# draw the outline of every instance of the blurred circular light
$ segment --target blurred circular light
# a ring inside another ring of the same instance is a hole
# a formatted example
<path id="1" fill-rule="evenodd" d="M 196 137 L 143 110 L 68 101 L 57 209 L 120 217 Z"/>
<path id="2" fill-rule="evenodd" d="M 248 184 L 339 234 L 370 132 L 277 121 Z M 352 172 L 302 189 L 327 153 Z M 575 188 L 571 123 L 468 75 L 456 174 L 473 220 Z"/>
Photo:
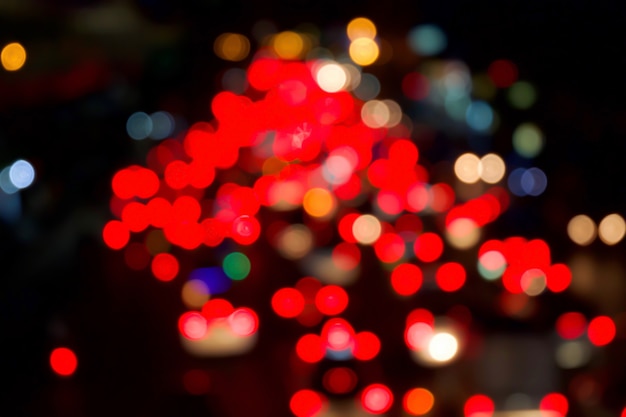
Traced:
<path id="1" fill-rule="evenodd" d="M 515 108 L 524 110 L 529 108 L 533 106 L 536 101 L 537 97 L 537 93 L 535 87 L 531 83 L 524 81 L 517 81 L 510 87 L 507 93 L 507 98 L 510 104 Z"/>
<path id="2" fill-rule="evenodd" d="M 475 183 L 480 179 L 481 169 L 480 171 L 481 162 L 480 158 L 476 155 L 472 153 L 466 153 L 459 156 L 456 160 L 454 166 L 454 170 L 455 174 L 460 181 L 470 184 Z"/>
<path id="3" fill-rule="evenodd" d="M 477 100 L 479 101 L 473 101 L 467 108 L 465 116 L 466 121 L 470 128 L 479 132 L 486 132 L 491 128 L 494 120 L 494 114 L 490 105 L 483 101 Z"/>
<path id="4" fill-rule="evenodd" d="M 414 388 L 407 391 L 403 399 L 403 405 L 404 409 L 408 414 L 418 416 L 424 415 L 431 411 L 434 405 L 435 399 L 433 394 L 428 389 L 422 388 Z"/>
<path id="5" fill-rule="evenodd" d="M 76 370 L 78 363 L 77 357 L 73 350 L 66 347 L 59 347 L 52 350 L 49 359 L 50 365 L 53 371 L 57 374 L 64 377 L 71 376 Z"/>
<path id="6" fill-rule="evenodd" d="M 382 384 L 376 383 L 377 384 L 372 384 L 364 388 L 361 395 L 361 404 L 366 411 L 373 414 L 382 414 L 389 410 L 393 403 L 393 395 L 390 389 L 386 386 Z"/>
<path id="7" fill-rule="evenodd" d="M 518 126 L 513 132 L 512 139 L 513 147 L 518 154 L 526 158 L 532 158 L 538 155 L 541 151 L 544 145 L 544 137 L 542 132 L 536 124 L 528 122 L 530 123 L 524 123 Z"/>
<path id="8" fill-rule="evenodd" d="M 433 24 L 426 24 L 417 26 L 410 30 L 407 36 L 409 46 L 416 54 L 424 56 L 430 56 L 438 54 L 446 48 L 447 44 L 447 39 L 445 34 L 440 27 Z"/>
<path id="9" fill-rule="evenodd" d="M 148 135 L 151 138 L 155 140 L 160 140 L 164 139 L 168 137 L 173 133 L 175 126 L 175 122 L 173 116 L 169 112 L 163 111 L 158 111 L 153 113 L 149 116 L 151 120 L 152 127 Z"/>
<path id="10" fill-rule="evenodd" d="M 615 245 L 621 241 L 626 233 L 626 223 L 621 215 L 613 213 L 604 217 L 600 222 L 598 226 L 598 234 L 601 241 L 608 245 Z"/>
<path id="11" fill-rule="evenodd" d="M 575 243 L 581 246 L 586 246 L 592 243 L 595 239 L 597 235 L 597 230 L 595 222 L 588 216 L 583 214 L 579 214 L 571 218 L 567 226 L 567 232 L 570 239 Z"/>
<path id="12" fill-rule="evenodd" d="M 343 67 L 343 66 L 336 63 L 325 63 L 317 71 L 315 75 L 316 81 L 322 90 L 332 93 L 343 90 L 346 86 L 349 80 L 347 71 Z"/>
<path id="13" fill-rule="evenodd" d="M 235 33 L 223 33 L 217 37 L 214 43 L 214 51 L 219 58 L 230 61 L 240 61 L 248 56 L 250 49 L 250 43 L 247 37 L 243 35 Z"/>
<path id="14" fill-rule="evenodd" d="M 0 60 L 5 70 L 10 71 L 16 71 L 23 67 L 25 63 L 27 56 L 25 48 L 21 44 L 17 42 L 6 44 L 0 53 Z"/>
<path id="15" fill-rule="evenodd" d="M 547 187 L 547 176 L 540 168 L 533 167 L 524 171 L 521 176 L 520 181 L 521 187 L 526 194 L 533 196 L 537 196 L 543 193 Z"/>
<path id="16" fill-rule="evenodd" d="M 368 214 L 358 216 L 352 226 L 352 232 L 357 242 L 366 245 L 370 245 L 376 242 L 379 238 L 381 236 L 382 228 L 380 221 L 375 216 Z"/>
<path id="17" fill-rule="evenodd" d="M 380 52 L 379 47 L 375 40 L 365 37 L 361 37 L 351 41 L 349 48 L 349 55 L 353 62 L 361 66 L 367 66 L 373 64 L 378 59 Z"/>
<path id="18" fill-rule="evenodd" d="M 21 159 L 14 162 L 11 166 L 9 170 L 9 176 L 10 180 L 14 186 L 18 189 L 22 189 L 26 188 L 32 184 L 34 180 L 35 176 L 35 171 L 33 166 L 26 160 Z"/>
<path id="19" fill-rule="evenodd" d="M 364 38 L 375 39 L 377 31 L 375 24 L 369 19 L 365 17 L 358 17 L 353 19 L 348 23 L 346 31 L 349 39 L 353 41 L 359 38 Z"/>
<path id="20" fill-rule="evenodd" d="M 447 362 L 453 359 L 456 355 L 458 351 L 458 342 L 455 336 L 446 332 L 436 332 L 429 341 L 427 349 L 429 354 L 434 361 L 439 362 Z"/>
<path id="21" fill-rule="evenodd" d="M 485 182 L 491 184 L 496 184 L 504 177 L 506 169 L 505 162 L 498 154 L 490 153 L 483 156 L 480 160 L 480 178 Z"/>
<path id="22" fill-rule="evenodd" d="M 127 133 L 131 138 L 135 140 L 139 140 L 146 139 L 151 134 L 153 127 L 153 121 L 151 117 L 144 112 L 136 112 L 131 114 L 127 120 L 126 127 Z"/>

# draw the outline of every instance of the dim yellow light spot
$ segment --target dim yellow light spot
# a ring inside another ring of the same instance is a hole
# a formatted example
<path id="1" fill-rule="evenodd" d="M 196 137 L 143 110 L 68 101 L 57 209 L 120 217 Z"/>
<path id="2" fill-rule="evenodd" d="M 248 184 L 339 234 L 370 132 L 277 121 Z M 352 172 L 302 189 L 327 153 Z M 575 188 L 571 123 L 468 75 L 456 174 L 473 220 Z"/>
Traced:
<path id="1" fill-rule="evenodd" d="M 24 47 L 16 42 L 7 44 L 2 50 L 0 55 L 0 59 L 4 68 L 8 71 L 16 71 L 23 67 L 25 63 L 26 59 L 26 51 Z"/>
<path id="2" fill-rule="evenodd" d="M 485 182 L 490 184 L 494 184 L 499 182 L 503 178 L 505 174 L 506 168 L 504 160 L 497 154 L 489 153 L 491 154 L 484 155 L 480 160 L 480 165 L 479 170 L 481 179 Z"/>
<path id="3" fill-rule="evenodd" d="M 569 238 L 575 243 L 582 246 L 588 245 L 594 241 L 597 235 L 597 228 L 595 223 L 589 216 L 582 214 L 574 216 L 568 223 L 567 230 Z"/>
<path id="4" fill-rule="evenodd" d="M 472 153 L 465 153 L 458 157 L 454 165 L 454 172 L 458 179 L 463 182 L 469 184 L 476 183 L 481 177 L 481 161 L 479 157 Z"/>
<path id="5" fill-rule="evenodd" d="M 360 37 L 351 42 L 349 48 L 349 54 L 352 61 L 361 66 L 367 66 L 373 64 L 378 58 L 380 53 L 378 44 L 372 39 L 364 37 Z"/>
<path id="6" fill-rule="evenodd" d="M 602 219 L 598 227 L 599 238 L 607 245 L 615 245 L 621 241 L 626 233 L 626 223 L 621 215 L 614 213 L 608 215 Z"/>
<path id="7" fill-rule="evenodd" d="M 355 238 L 359 243 L 366 245 L 370 245 L 376 242 L 382 233 L 382 227 L 380 221 L 374 216 L 369 214 L 365 214 L 358 217 L 353 224 L 352 231 Z"/>
<path id="8" fill-rule="evenodd" d="M 192 279 L 185 283 L 182 288 L 181 293 L 181 297 L 184 304 L 189 308 L 200 308 L 208 301 L 210 297 L 207 285 L 203 281 L 195 279 Z"/>
<path id="9" fill-rule="evenodd" d="M 272 45 L 276 53 L 280 58 L 287 59 L 297 59 L 301 57 L 305 51 L 305 39 L 299 34 L 292 31 L 284 31 L 275 35 L 272 40 Z"/>
<path id="10" fill-rule="evenodd" d="M 376 35 L 377 31 L 375 24 L 369 19 L 364 17 L 357 17 L 349 22 L 347 26 L 347 35 L 350 40 L 353 41 L 359 38 L 365 38 L 374 39 Z"/>
<path id="11" fill-rule="evenodd" d="M 225 60 L 232 61 L 240 61 L 246 58 L 250 51 L 250 43 L 247 37 L 243 35 L 234 33 L 224 33 L 217 37 L 214 43 L 214 51 L 216 55 Z"/>
<path id="12" fill-rule="evenodd" d="M 336 206 L 333 194 L 328 190 L 321 188 L 312 188 L 306 192 L 303 198 L 303 208 L 311 216 L 320 218 L 325 217 L 331 214 Z"/>
<path id="13" fill-rule="evenodd" d="M 278 237 L 277 248 L 283 257 L 294 260 L 302 258 L 310 252 L 313 246 L 313 236 L 311 230 L 303 224 L 297 224 L 295 225 L 290 225 L 283 230 Z"/>

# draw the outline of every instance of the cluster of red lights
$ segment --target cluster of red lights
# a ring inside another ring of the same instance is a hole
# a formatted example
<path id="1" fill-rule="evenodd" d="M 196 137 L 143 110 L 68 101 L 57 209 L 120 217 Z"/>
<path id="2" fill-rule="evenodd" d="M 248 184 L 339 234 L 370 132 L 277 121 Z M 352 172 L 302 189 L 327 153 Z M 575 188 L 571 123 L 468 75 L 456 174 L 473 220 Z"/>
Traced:
<path id="1" fill-rule="evenodd" d="M 147 167 L 133 165 L 116 172 L 112 181 L 111 211 L 115 217 L 103 227 L 103 241 L 113 250 L 124 250 L 126 262 L 136 270 L 149 263 L 153 276 L 162 281 L 171 281 L 180 273 L 176 250 L 157 250 L 139 241 L 147 230 L 160 230 L 168 244 L 190 251 L 201 246 L 215 248 L 228 239 L 244 250 L 266 235 L 272 244 L 271 232 L 287 225 L 261 225 L 261 210 L 286 211 L 304 209 L 304 221 L 310 229 L 331 234 L 323 241 L 332 248 L 332 260 L 339 270 L 355 270 L 361 261 L 361 245 L 371 244 L 379 261 L 388 265 L 390 287 L 398 296 L 409 297 L 421 289 L 424 278 L 419 263 L 434 264 L 436 285 L 444 292 L 460 290 L 467 280 L 467 269 L 458 262 L 439 262 L 446 248 L 443 232 L 459 219 L 469 219 L 477 229 L 497 219 L 510 205 L 507 190 L 495 185 L 479 197 L 459 202 L 453 188 L 445 183 L 429 184 L 429 173 L 419 162 L 419 150 L 402 124 L 389 128 L 370 128 L 361 119 L 362 102 L 346 91 L 326 92 L 320 88 L 312 75 L 312 63 L 279 60 L 260 52 L 246 71 L 250 88 L 246 96 L 222 91 L 210 103 L 215 121 L 195 123 L 182 137 L 159 142 L 147 155 Z M 293 286 L 277 289 L 269 301 L 275 314 L 308 327 L 317 326 L 327 316 L 319 332 L 301 335 L 294 348 L 299 358 L 306 363 L 316 363 L 326 358 L 370 360 L 378 355 L 382 341 L 370 331 L 356 332 L 350 323 L 339 316 L 348 307 L 349 295 L 341 285 L 325 285 L 314 277 L 304 277 Z M 504 290 L 515 295 L 524 292 L 540 275 L 551 292 L 567 290 L 572 276 L 566 264 L 552 263 L 548 244 L 541 239 L 511 238 L 485 241 L 477 252 L 481 263 L 492 272 L 499 269 Z M 258 331 L 258 315 L 250 308 L 234 308 L 228 300 L 215 297 L 204 304 L 200 311 L 187 311 L 179 317 L 179 331 L 192 341 L 204 337 L 212 323 L 228 323 L 236 335 L 247 336 Z M 586 329 L 590 340 L 599 347 L 612 341 L 610 317 L 598 317 L 587 324 L 577 312 L 557 320 L 557 331 L 566 340 L 580 336 Z M 417 308 L 406 320 L 405 343 L 410 350 L 422 350 L 424 338 L 433 332 L 435 319 L 429 311 Z M 383 414 L 391 408 L 395 396 L 385 384 L 375 383 L 361 389 L 358 398 L 364 410 L 372 414 Z M 289 408 L 297 417 L 314 416 L 327 407 L 326 395 L 303 388 L 292 395 Z M 324 373 L 323 384 L 329 395 L 351 392 L 358 382 L 354 370 L 339 366 Z M 363 201 L 380 211 L 380 234 L 365 243 L 355 231 L 355 223 L 365 212 Z M 406 392 L 402 407 L 412 415 L 426 414 L 432 406 L 432 393 L 417 387 Z M 517 67 L 504 60 L 493 62 L 488 72 L 498 89 L 510 86 L 517 78 Z M 465 401 L 464 416 L 491 415 L 496 407 L 488 396 L 476 394 Z M 542 399 L 540 408 L 565 415 L 569 404 L 563 395 L 553 392 Z M 417 99 L 427 93 L 427 81 L 417 76 L 403 81 L 403 88 L 422 85 L 422 89 L 410 88 Z M 439 216 L 441 231 L 423 230 L 422 215 Z M 329 154 L 341 162 L 324 176 Z M 323 189 L 328 193 L 306 194 L 313 189 Z"/>

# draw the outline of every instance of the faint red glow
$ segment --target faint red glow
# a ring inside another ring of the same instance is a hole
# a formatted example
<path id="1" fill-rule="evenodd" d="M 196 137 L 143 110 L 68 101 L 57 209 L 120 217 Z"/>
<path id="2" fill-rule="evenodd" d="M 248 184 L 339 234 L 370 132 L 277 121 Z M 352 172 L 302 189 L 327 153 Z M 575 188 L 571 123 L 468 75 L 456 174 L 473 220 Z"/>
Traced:
<path id="1" fill-rule="evenodd" d="M 357 381 L 357 375 L 352 369 L 345 367 L 336 367 L 328 370 L 324 373 L 323 380 L 323 385 L 326 390 L 334 394 L 344 394 L 350 392 L 356 387 Z"/>
<path id="2" fill-rule="evenodd" d="M 560 315 L 557 319 L 555 325 L 556 331 L 561 338 L 569 340 L 575 339 L 583 335 L 587 327 L 587 319 L 582 313 L 576 312 L 567 312 Z"/>
<path id="3" fill-rule="evenodd" d="M 491 63 L 488 68 L 488 74 L 496 87 L 501 88 L 505 88 L 511 86 L 518 78 L 518 70 L 516 65 L 512 61 L 504 59 L 499 59 Z"/>

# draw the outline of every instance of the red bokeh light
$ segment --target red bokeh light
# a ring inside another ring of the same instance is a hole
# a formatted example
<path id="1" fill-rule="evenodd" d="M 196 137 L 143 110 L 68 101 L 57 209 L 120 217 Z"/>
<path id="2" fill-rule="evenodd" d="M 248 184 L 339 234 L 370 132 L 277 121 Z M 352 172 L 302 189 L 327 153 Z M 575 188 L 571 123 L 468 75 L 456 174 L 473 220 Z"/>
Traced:
<path id="1" fill-rule="evenodd" d="M 325 400 L 323 396 L 317 392 L 309 389 L 302 389 L 293 394 L 290 401 L 290 410 L 298 417 L 312 417 L 320 413 L 324 406 Z"/>
<path id="2" fill-rule="evenodd" d="M 345 289 L 337 285 L 326 285 L 318 291 L 315 297 L 315 305 L 322 314 L 329 315 L 337 315 L 344 311 L 347 306 L 349 301 L 349 297 Z"/>
<path id="3" fill-rule="evenodd" d="M 432 262 L 438 259 L 441 255 L 443 251 L 443 242 L 440 236 L 432 232 L 427 232 L 420 235 L 415 239 L 414 246 L 414 253 L 418 259 L 424 262 Z"/>
<path id="4" fill-rule="evenodd" d="M 376 383 L 364 388 L 360 396 L 362 407 L 368 412 L 374 414 L 383 414 L 391 408 L 394 399 L 392 391 L 384 384 Z"/>
<path id="5" fill-rule="evenodd" d="M 110 248 L 116 250 L 124 248 L 129 241 L 130 237 L 130 232 L 127 225 L 122 222 L 118 220 L 109 220 L 105 225 L 102 232 L 102 236 L 105 244 Z"/>
<path id="6" fill-rule="evenodd" d="M 286 318 L 292 318 L 301 314 L 305 306 L 305 300 L 301 292 L 296 289 L 287 287 L 279 289 L 275 292 L 271 300 L 272 307 L 275 313 L 280 316 Z"/>
<path id="7" fill-rule="evenodd" d="M 541 411 L 551 411 L 558 414 L 562 417 L 566 416 L 569 406 L 568 400 L 563 394 L 557 393 L 549 393 L 543 397 L 540 403 L 539 407 Z"/>
<path id="8" fill-rule="evenodd" d="M 456 262 L 448 262 L 443 264 L 437 269 L 436 276 L 436 282 L 440 289 L 447 292 L 453 292 L 459 290 L 464 285 L 466 278 L 466 272 L 464 267 L 460 264 Z"/>
<path id="9" fill-rule="evenodd" d="M 354 345 L 353 354 L 356 359 L 365 361 L 370 360 L 377 356 L 379 352 L 381 347 L 381 343 L 379 338 L 375 334 L 371 332 L 364 331 L 356 334 L 354 338 Z"/>
<path id="10" fill-rule="evenodd" d="M 582 313 L 576 312 L 566 312 L 559 316 L 556 321 L 555 326 L 557 334 L 564 339 L 570 340 L 575 339 L 583 335 L 587 327 L 587 319 Z"/>
<path id="11" fill-rule="evenodd" d="M 50 355 L 49 360 L 50 365 L 53 371 L 57 374 L 61 376 L 71 376 L 76 371 L 78 363 L 77 357 L 73 350 L 69 348 L 65 347 L 60 347 L 53 349 Z"/>
<path id="12" fill-rule="evenodd" d="M 587 330 L 587 334 L 590 342 L 596 346 L 603 346 L 612 342 L 616 334 L 616 326 L 613 320 L 607 316 L 598 316 L 590 321 Z"/>
<path id="13" fill-rule="evenodd" d="M 170 281 L 174 279 L 177 275 L 179 271 L 179 264 L 177 258 L 171 254 L 167 253 L 159 253 L 153 257 L 151 264 L 151 269 L 153 274 L 156 279 L 163 281 Z"/>
<path id="14" fill-rule="evenodd" d="M 322 380 L 324 388 L 328 391 L 334 394 L 344 394 L 353 390 L 356 386 L 358 380 L 356 374 L 352 369 L 345 367 L 339 367 L 335 368 L 331 368 L 325 372 Z"/>
<path id="15" fill-rule="evenodd" d="M 464 408 L 464 413 L 465 417 L 487 417 L 492 416 L 495 409 L 494 401 L 489 397 L 485 395 L 481 394 L 477 394 L 468 398 L 465 403 Z"/>
<path id="16" fill-rule="evenodd" d="M 421 287 L 423 280 L 422 270 L 416 265 L 408 263 L 402 263 L 394 268 L 391 274 L 391 285 L 395 292 L 403 296 L 408 296 L 416 293 Z"/>
<path id="17" fill-rule="evenodd" d="M 315 363 L 320 361 L 324 358 L 325 354 L 324 344 L 322 339 L 320 336 L 313 334 L 306 334 L 301 337 L 296 344 L 296 352 L 299 358 L 305 362 L 311 363 Z"/>

